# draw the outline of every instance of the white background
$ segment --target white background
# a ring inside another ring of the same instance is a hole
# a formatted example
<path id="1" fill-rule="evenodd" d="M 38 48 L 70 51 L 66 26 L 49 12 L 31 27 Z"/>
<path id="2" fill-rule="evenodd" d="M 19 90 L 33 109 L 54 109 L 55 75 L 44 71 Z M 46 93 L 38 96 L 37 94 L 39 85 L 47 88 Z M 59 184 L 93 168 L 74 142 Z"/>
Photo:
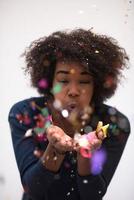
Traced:
<path id="1" fill-rule="evenodd" d="M 22 190 L 13 151 L 7 118 L 10 107 L 16 102 L 29 97 L 38 95 L 36 91 L 30 87 L 28 79 L 24 76 L 22 68 L 24 66 L 24 62 L 20 56 L 28 45 L 34 40 L 58 30 L 73 28 L 89 28 L 93 27 L 95 32 L 106 34 L 112 36 L 118 40 L 121 46 L 125 48 L 130 57 L 130 69 L 125 72 L 126 78 L 123 83 L 119 87 L 115 95 L 108 103 L 115 106 L 128 116 L 132 129 L 131 134 L 119 166 L 104 198 L 104 200 L 134 200 L 134 158 L 133 154 L 134 138 L 133 132 L 134 128 L 134 112 L 132 102 L 134 102 L 134 81 L 133 79 L 134 71 L 133 67 L 134 63 L 134 49 L 133 45 L 134 41 L 134 2 L 126 0 L 47 0 L 0 0 L 0 80 L 0 92 L 1 96 L 0 101 L 0 177 L 0 200 L 21 200 Z"/>

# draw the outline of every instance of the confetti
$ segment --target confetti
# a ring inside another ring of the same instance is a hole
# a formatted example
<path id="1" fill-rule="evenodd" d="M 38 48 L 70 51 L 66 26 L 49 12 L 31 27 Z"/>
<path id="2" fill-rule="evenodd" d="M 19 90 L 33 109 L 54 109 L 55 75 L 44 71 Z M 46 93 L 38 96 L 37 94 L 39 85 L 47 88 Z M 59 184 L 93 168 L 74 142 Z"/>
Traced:
<path id="1" fill-rule="evenodd" d="M 106 125 L 101 127 L 101 129 L 103 132 L 104 138 L 108 137 L 107 136 L 107 130 L 109 126 L 109 124 Z"/>
<path id="2" fill-rule="evenodd" d="M 81 136 L 78 141 L 78 142 L 80 146 L 80 147 L 84 147 L 84 148 L 88 147 L 88 145 L 89 143 L 86 135 L 81 135 Z"/>
<path id="3" fill-rule="evenodd" d="M 44 89 L 46 89 L 48 86 L 48 81 L 45 79 L 41 79 L 38 83 L 38 87 Z"/>
<path id="4" fill-rule="evenodd" d="M 93 130 L 93 128 L 92 127 L 88 125 L 89 126 L 85 126 L 84 128 L 84 132 L 87 133 L 94 131 Z"/>
<path id="5" fill-rule="evenodd" d="M 34 131 L 37 135 L 39 134 L 43 134 L 44 132 L 44 126 L 43 128 L 37 127 L 36 128 L 35 126 Z"/>
<path id="6" fill-rule="evenodd" d="M 36 138 L 36 140 L 40 142 L 47 141 L 47 138 L 45 134 L 39 133 L 38 133 L 35 138 Z"/>
<path id="7" fill-rule="evenodd" d="M 36 157 L 40 158 L 42 156 L 42 152 L 41 151 L 36 149 L 36 151 L 35 149 L 33 153 Z M 45 162 L 46 161 L 42 162 L 45 163 Z"/>
<path id="8" fill-rule="evenodd" d="M 86 90 L 84 89 L 82 89 L 82 94 L 85 94 L 86 92 Z"/>
<path id="9" fill-rule="evenodd" d="M 59 158 L 57 156 L 54 156 L 53 160 L 55 161 Z"/>
<path id="10" fill-rule="evenodd" d="M 23 123 L 27 125 L 29 125 L 31 122 L 31 120 L 28 114 L 26 113 L 22 114 L 17 114 L 16 117 L 19 122 L 19 123 Z"/>
<path id="11" fill-rule="evenodd" d="M 95 53 L 98 54 L 100 52 L 97 50 L 95 50 Z"/>
<path id="12" fill-rule="evenodd" d="M 46 130 L 51 124 L 52 126 L 52 122 L 50 121 L 46 121 L 44 128 L 46 133 Z"/>
<path id="13" fill-rule="evenodd" d="M 92 154 L 91 155 L 91 150 L 87 147 L 83 147 L 85 148 L 81 147 L 80 150 L 80 154 L 85 158 L 91 158 Z"/>
<path id="14" fill-rule="evenodd" d="M 21 123 L 23 122 L 23 116 L 20 114 L 16 114 L 16 117 L 20 124 Z"/>
<path id="15" fill-rule="evenodd" d="M 117 128 L 117 125 L 115 124 L 110 124 L 109 129 L 112 133 L 116 133 L 115 132 Z"/>
<path id="16" fill-rule="evenodd" d="M 101 129 L 103 132 L 104 138 L 108 137 L 107 136 L 107 130 L 109 126 L 109 124 L 108 124 L 104 126 L 103 127 L 103 122 L 99 121 L 97 126 L 96 133 L 98 133 Z"/>
<path id="17" fill-rule="evenodd" d="M 83 157 L 87 158 L 91 158 L 93 149 L 92 148 L 92 144 L 93 146 L 95 139 L 96 141 L 96 136 L 94 131 L 92 132 L 90 132 L 86 134 L 82 135 L 78 133 L 75 134 L 74 137 L 75 142 L 79 144 L 80 148 L 80 153 Z M 104 126 L 103 127 L 103 122 L 99 121 L 96 129 L 96 133 L 100 131 L 101 129 L 102 131 L 105 139 L 106 136 L 107 138 L 107 130 L 109 126 L 109 124 L 108 124 Z"/>
<path id="18" fill-rule="evenodd" d="M 68 196 L 72 193 L 68 192 L 67 195 Z"/>
<path id="19" fill-rule="evenodd" d="M 28 137 L 32 136 L 33 132 L 32 134 L 32 129 L 28 129 L 25 134 L 24 137 Z"/>
<path id="20" fill-rule="evenodd" d="M 36 111 L 36 104 L 33 100 L 32 102 L 31 100 L 30 105 L 34 111 L 35 109 Z"/>
<path id="21" fill-rule="evenodd" d="M 101 172 L 103 168 L 103 166 L 106 160 L 106 151 L 103 149 L 99 149 L 101 150 L 97 150 L 96 153 L 95 151 L 91 158 L 91 170 L 92 174 L 96 175 L 101 173 Z"/>
<path id="22" fill-rule="evenodd" d="M 39 106 L 33 101 L 32 102 L 31 100 L 30 105 L 34 111 L 36 109 L 40 110 L 43 109 Z M 46 103 L 46 102 L 45 101 L 45 103 Z"/>
<path id="23" fill-rule="evenodd" d="M 128 121 L 124 118 L 119 118 L 117 123 L 119 128 L 123 129 L 127 129 L 128 127 Z"/>
<path id="24" fill-rule="evenodd" d="M 107 88 L 113 87 L 111 86 L 114 85 L 115 83 L 115 81 L 113 77 L 112 76 L 108 76 L 106 79 L 105 83 L 104 81 L 104 87 Z"/>
<path id="25" fill-rule="evenodd" d="M 48 108 L 45 108 L 41 109 L 41 111 L 42 115 L 43 113 L 43 116 L 47 117 L 49 115 Z"/>
<path id="26" fill-rule="evenodd" d="M 58 83 L 53 87 L 52 92 L 53 95 L 58 93 L 61 92 L 62 86 L 62 84 Z"/>
<path id="27" fill-rule="evenodd" d="M 70 168 L 71 167 L 69 163 L 68 162 L 64 162 L 65 169 L 66 168 Z"/>
<path id="28" fill-rule="evenodd" d="M 60 101 L 56 99 L 53 103 L 54 108 L 58 110 L 60 110 L 62 106 L 61 101 Z"/>
<path id="29" fill-rule="evenodd" d="M 75 69 L 71 69 L 70 72 L 70 74 L 75 74 Z"/>
<path id="30" fill-rule="evenodd" d="M 96 132 L 100 131 L 101 127 L 103 126 L 103 122 L 101 121 L 99 121 L 96 129 Z"/>
<path id="31" fill-rule="evenodd" d="M 84 184 L 87 184 L 88 182 L 87 178 L 86 180 L 85 178 L 83 181 Z"/>
<path id="32" fill-rule="evenodd" d="M 113 123 L 116 123 L 117 121 L 117 117 L 113 115 L 110 117 L 110 118 Z"/>
<path id="33" fill-rule="evenodd" d="M 61 111 L 63 117 L 67 118 L 69 116 L 69 112 L 65 109 Z"/>
<path id="34" fill-rule="evenodd" d="M 116 109 L 111 107 L 111 108 L 108 109 L 108 113 L 111 115 L 115 115 L 117 112 L 117 110 Z"/>

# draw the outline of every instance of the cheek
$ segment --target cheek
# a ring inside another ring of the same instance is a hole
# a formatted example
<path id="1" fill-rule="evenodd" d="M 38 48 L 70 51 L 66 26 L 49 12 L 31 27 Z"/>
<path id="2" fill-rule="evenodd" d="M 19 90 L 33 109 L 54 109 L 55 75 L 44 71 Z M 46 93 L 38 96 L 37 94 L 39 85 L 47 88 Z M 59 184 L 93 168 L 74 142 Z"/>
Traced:
<path id="1" fill-rule="evenodd" d="M 83 93 L 81 94 L 85 96 L 89 99 L 92 98 L 94 89 L 93 88 L 93 87 L 89 88 L 82 89 L 81 93 Z"/>
<path id="2" fill-rule="evenodd" d="M 82 97 L 81 102 L 81 103 L 85 108 L 85 106 L 89 106 L 91 101 L 91 97 L 90 99 L 87 95 L 86 98 Z"/>
<path id="3" fill-rule="evenodd" d="M 86 89 L 83 89 L 81 95 L 82 93 L 81 97 L 82 101 L 85 105 L 89 105 L 89 103 L 90 103 L 92 99 L 94 89 L 93 91 L 93 86 L 92 88 L 88 89 L 90 88 Z"/>
<path id="4" fill-rule="evenodd" d="M 63 91 L 62 91 L 60 92 L 59 92 L 55 94 L 54 95 L 54 99 L 57 100 L 61 101 L 62 104 L 65 98 L 64 96 L 65 96 Z"/>

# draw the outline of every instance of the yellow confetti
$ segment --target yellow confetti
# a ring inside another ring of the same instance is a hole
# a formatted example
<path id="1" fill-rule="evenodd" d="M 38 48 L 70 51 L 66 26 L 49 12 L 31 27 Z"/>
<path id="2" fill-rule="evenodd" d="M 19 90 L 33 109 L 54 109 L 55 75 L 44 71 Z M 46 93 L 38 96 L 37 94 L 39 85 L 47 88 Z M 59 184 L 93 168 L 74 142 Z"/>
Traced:
<path id="1" fill-rule="evenodd" d="M 108 137 L 107 136 L 107 130 L 109 126 L 109 124 L 103 126 L 103 122 L 101 121 L 99 121 L 96 129 L 97 134 L 101 129 L 103 132 L 104 138 Z"/>
<path id="2" fill-rule="evenodd" d="M 75 72 L 75 69 L 71 69 L 70 72 L 72 74 L 76 73 Z"/>
<path id="3" fill-rule="evenodd" d="M 96 129 L 96 132 L 99 132 L 100 131 L 102 126 L 103 126 L 103 122 L 101 121 L 99 121 Z"/>
<path id="4" fill-rule="evenodd" d="M 103 130 L 104 138 L 108 137 L 107 136 L 107 130 L 109 126 L 109 124 L 106 125 L 101 127 L 102 132 Z"/>

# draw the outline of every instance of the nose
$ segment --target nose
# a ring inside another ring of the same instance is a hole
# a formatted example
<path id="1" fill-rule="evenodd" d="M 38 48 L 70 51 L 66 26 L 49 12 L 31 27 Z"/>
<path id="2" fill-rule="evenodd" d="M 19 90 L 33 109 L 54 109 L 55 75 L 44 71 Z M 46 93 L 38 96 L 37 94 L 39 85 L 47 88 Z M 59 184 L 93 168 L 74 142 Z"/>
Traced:
<path id="1" fill-rule="evenodd" d="M 80 90 L 77 84 L 71 84 L 68 89 L 68 96 L 71 97 L 78 97 L 80 94 Z"/>

